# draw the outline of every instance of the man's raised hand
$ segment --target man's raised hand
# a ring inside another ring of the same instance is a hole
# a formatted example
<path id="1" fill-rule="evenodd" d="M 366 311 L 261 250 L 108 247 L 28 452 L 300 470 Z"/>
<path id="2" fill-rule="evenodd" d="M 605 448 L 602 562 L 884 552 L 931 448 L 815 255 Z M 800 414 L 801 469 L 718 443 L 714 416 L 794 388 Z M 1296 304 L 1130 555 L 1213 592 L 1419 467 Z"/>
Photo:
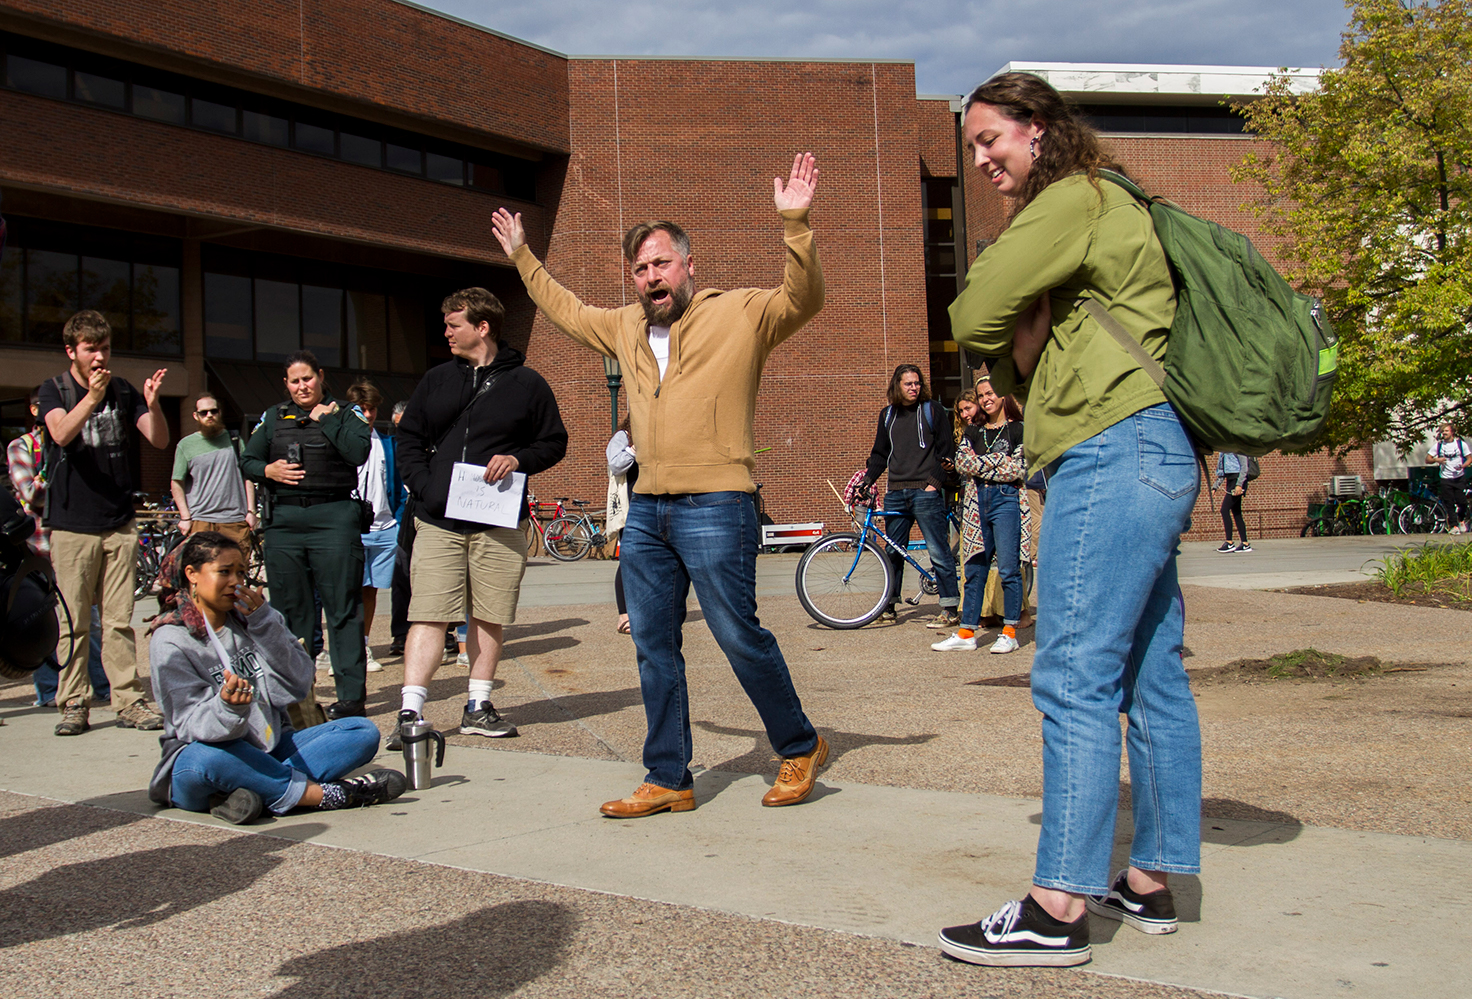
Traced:
<path id="1" fill-rule="evenodd" d="M 144 381 L 143 394 L 145 404 L 151 407 L 157 400 L 162 383 L 167 373 L 168 368 L 160 368 L 149 378 Z"/>
<path id="2" fill-rule="evenodd" d="M 800 153 L 795 156 L 792 168 L 785 187 L 780 177 L 774 178 L 774 201 L 778 210 L 803 209 L 810 207 L 819 175 L 814 156 L 810 153 Z"/>
<path id="3" fill-rule="evenodd" d="M 526 243 L 526 236 L 520 213 L 513 215 L 504 208 L 499 208 L 493 213 L 492 220 L 493 233 L 508 257 Z"/>

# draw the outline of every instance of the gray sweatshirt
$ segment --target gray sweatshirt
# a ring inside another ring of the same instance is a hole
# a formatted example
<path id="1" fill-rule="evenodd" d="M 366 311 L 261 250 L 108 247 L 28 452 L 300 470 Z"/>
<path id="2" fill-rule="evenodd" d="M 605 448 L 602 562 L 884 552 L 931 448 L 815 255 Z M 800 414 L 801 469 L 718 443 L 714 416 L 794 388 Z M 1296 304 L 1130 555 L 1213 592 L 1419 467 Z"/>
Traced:
<path id="1" fill-rule="evenodd" d="M 245 739 L 267 753 L 275 748 L 283 734 L 291 729 L 286 707 L 304 698 L 315 679 L 314 662 L 288 628 L 282 615 L 265 603 L 247 618 L 232 612 L 223 627 L 215 631 L 231 662 L 231 671 L 251 681 L 258 696 L 246 705 L 231 705 L 218 696 L 223 683 L 223 665 L 207 633 L 197 636 L 181 623 L 160 625 L 150 638 L 150 663 L 154 693 L 165 719 L 162 758 L 150 782 L 149 797 L 159 804 L 170 805 L 172 767 L 179 753 L 191 742 L 217 743 Z"/>

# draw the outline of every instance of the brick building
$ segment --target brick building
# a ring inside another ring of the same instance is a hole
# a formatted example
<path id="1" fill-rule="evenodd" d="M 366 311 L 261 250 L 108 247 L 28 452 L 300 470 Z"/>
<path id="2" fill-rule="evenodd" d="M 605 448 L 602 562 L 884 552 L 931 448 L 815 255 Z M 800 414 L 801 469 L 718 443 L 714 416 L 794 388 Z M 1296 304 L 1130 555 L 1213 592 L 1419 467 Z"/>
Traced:
<path id="1" fill-rule="evenodd" d="M 449 290 L 480 283 L 507 301 L 508 337 L 555 388 L 572 436 L 567 460 L 532 483 L 537 494 L 602 499 L 611 389 L 600 357 L 570 344 L 536 314 L 490 233 L 489 216 L 501 204 L 524 214 L 533 247 L 555 276 L 592 304 L 619 305 L 634 300 L 617 244 L 626 227 L 648 217 L 676 218 L 690 230 L 702 286 L 770 286 L 780 281 L 783 253 L 769 186 L 800 149 L 817 154 L 823 177 L 812 218 L 827 279 L 828 305 L 815 321 L 773 355 L 764 376 L 756 429 L 758 482 L 776 520 L 830 520 L 842 516 L 823 479 L 842 483 L 866 458 L 889 373 L 897 363 L 926 361 L 944 399 L 960 391 L 964 361 L 950 341 L 944 312 L 961 270 L 1002 224 L 1002 205 L 959 173 L 956 98 L 916 98 L 913 65 L 905 62 L 569 57 L 395 0 L 269 0 L 249 5 L 10 0 L 0 2 L 1 207 L 12 228 L 0 274 L 0 423 L 18 433 L 26 391 L 63 368 L 59 324 L 77 307 L 101 308 L 117 328 L 114 368 L 137 384 L 158 365 L 171 369 L 163 391 L 176 439 L 194 392 L 216 391 L 237 424 L 282 398 L 279 361 L 301 345 L 317 351 L 337 392 L 362 373 L 375 379 L 391 402 L 406 397 L 425 368 L 447 358 L 437 304 Z M 1036 67 L 1087 102 L 1119 153 L 1149 186 L 1238 229 L 1254 229 L 1226 172 L 1253 142 L 1208 93 L 1246 94 L 1262 77 L 1240 69 L 1227 89 L 1174 67 Z M 1254 511 L 1264 533 L 1296 532 L 1307 496 L 1332 472 L 1369 474 L 1355 455 L 1344 460 L 1268 458 Z M 154 492 L 165 489 L 169 457 L 144 449 L 145 480 Z"/>

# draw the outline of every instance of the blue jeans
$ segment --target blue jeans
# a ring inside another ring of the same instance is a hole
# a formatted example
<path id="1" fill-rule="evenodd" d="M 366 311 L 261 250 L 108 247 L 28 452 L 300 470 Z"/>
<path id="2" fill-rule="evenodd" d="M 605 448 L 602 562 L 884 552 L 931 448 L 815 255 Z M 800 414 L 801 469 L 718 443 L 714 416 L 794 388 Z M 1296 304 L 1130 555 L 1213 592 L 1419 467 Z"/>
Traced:
<path id="1" fill-rule="evenodd" d="M 101 702 L 107 702 L 111 696 L 110 682 L 102 665 L 102 626 L 99 608 L 94 604 L 91 609 L 90 643 L 88 669 L 94 699 Z M 53 654 L 33 672 L 33 679 L 37 695 L 36 706 L 50 706 L 54 703 L 58 685 L 58 672 L 56 659 Z"/>
<path id="2" fill-rule="evenodd" d="M 991 564 L 995 557 L 1003 593 L 1004 624 L 1016 625 L 1020 620 L 1023 592 L 1020 556 L 1021 519 L 1019 491 L 1016 486 L 977 483 L 977 492 L 984 549 L 965 563 L 965 598 L 961 620 L 962 627 L 974 630 L 980 622 L 985 590 Z"/>
<path id="3" fill-rule="evenodd" d="M 375 724 L 364 718 L 348 717 L 331 721 L 297 732 L 285 731 L 276 747 L 270 754 L 242 739 L 221 743 L 191 743 L 176 757 L 172 769 L 171 798 L 176 807 L 195 812 L 208 811 L 212 794 L 228 794 L 241 787 L 256 791 L 274 814 L 283 814 L 297 805 L 309 782 L 318 783 L 335 780 L 366 764 L 377 753 L 380 736 Z"/>
<path id="4" fill-rule="evenodd" d="M 884 511 L 896 511 L 901 516 L 885 517 L 885 533 L 903 549 L 908 543 L 912 526 L 917 523 L 925 540 L 933 572 L 936 577 L 940 607 L 954 610 L 960 603 L 956 566 L 949 542 L 949 524 L 945 499 L 939 491 L 922 489 L 889 490 L 884 496 Z M 899 553 L 892 549 L 887 553 L 894 571 L 894 588 L 889 595 L 889 605 L 892 610 L 903 589 L 903 574 L 906 563 Z"/>
<path id="5" fill-rule="evenodd" d="M 1107 894 L 1119 792 L 1120 714 L 1125 714 L 1134 830 L 1129 863 L 1146 871 L 1195 874 L 1200 864 L 1201 744 L 1197 712 L 1181 658 L 1184 612 L 1175 566 L 1179 537 L 1187 529 L 1199 486 L 1196 455 L 1172 408 L 1163 404 L 1140 411 L 1066 451 L 1052 466 L 1038 555 L 1038 620 L 1031 686 L 1035 706 L 1043 715 L 1043 811 L 1034 885 L 1077 893 Z"/>
<path id="6" fill-rule="evenodd" d="M 774 752 L 783 757 L 811 753 L 818 736 L 804 713 L 775 637 L 761 626 L 756 614 L 755 573 L 760 531 L 752 496 L 742 492 L 715 492 L 702 494 L 654 496 L 634 493 L 621 539 L 621 564 L 648 728 L 643 756 L 648 782 L 670 789 L 691 788 L 692 735 L 682 639 L 687 597 L 692 581 L 704 619 L 761 719 Z"/>

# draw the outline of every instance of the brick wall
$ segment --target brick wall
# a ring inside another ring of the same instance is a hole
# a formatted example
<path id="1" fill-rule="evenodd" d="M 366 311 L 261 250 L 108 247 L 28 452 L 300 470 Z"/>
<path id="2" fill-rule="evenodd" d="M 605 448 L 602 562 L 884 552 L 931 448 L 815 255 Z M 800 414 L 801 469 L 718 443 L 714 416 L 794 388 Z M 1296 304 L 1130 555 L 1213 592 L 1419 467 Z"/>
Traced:
<path id="1" fill-rule="evenodd" d="M 840 520 L 843 512 L 822 480 L 842 484 L 866 460 L 890 372 L 898 362 L 927 359 L 913 68 L 909 65 L 854 63 L 766 63 L 695 60 L 574 60 L 570 63 L 572 156 L 560 205 L 548 229 L 531 237 L 553 275 L 591 304 L 614 307 L 634 300 L 618 248 L 621 233 L 637 221 L 653 217 L 674 218 L 691 233 L 698 285 L 705 287 L 771 287 L 780 283 L 783 261 L 781 224 L 771 201 L 772 177 L 787 175 L 795 151 L 813 151 L 822 175 L 811 217 L 828 288 L 823 313 L 773 354 L 763 377 L 755 429 L 757 445 L 773 449 L 758 456 L 755 472 L 771 515 L 778 521 Z M 539 316 L 533 326 L 528 359 L 547 376 L 558 396 L 572 436 L 567 460 L 533 484 L 538 495 L 573 495 L 601 502 L 607 484 L 603 450 L 609 431 L 608 394 L 599 356 L 569 343 Z"/>
<path id="2" fill-rule="evenodd" d="M 568 151 L 566 58 L 393 0 L 255 0 L 251 4 L 178 0 L 7 0 L 0 23 L 19 31 L 233 83 L 243 73 L 264 82 L 336 99 L 443 126 L 453 126 L 559 153 Z"/>

